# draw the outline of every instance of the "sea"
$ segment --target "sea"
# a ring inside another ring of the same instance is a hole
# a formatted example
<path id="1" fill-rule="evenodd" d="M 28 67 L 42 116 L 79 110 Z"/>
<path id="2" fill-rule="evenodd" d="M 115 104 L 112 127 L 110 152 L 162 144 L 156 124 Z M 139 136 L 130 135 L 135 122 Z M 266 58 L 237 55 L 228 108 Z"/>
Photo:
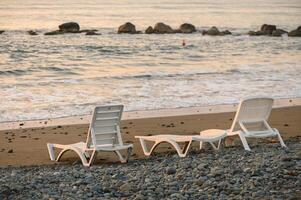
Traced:
<path id="1" fill-rule="evenodd" d="M 262 24 L 275 24 L 279 28 L 289 31 L 301 26 L 301 0 L 295 0 L 151 0 L 29 0 L 0 0 L 0 30 L 6 30 L 0 37 L 0 122 L 54 118 L 90 114 L 95 105 L 124 104 L 127 111 L 237 103 L 242 98 L 253 96 L 266 96 L 276 98 L 284 98 L 301 97 L 301 38 L 284 35 L 280 37 L 257 36 L 252 38 L 246 34 L 251 30 L 259 30 Z M 143 31 L 149 26 L 153 26 L 158 22 L 163 22 L 176 29 L 185 22 L 194 24 L 200 32 L 190 34 L 132 34 L 117 34 L 118 27 L 127 21 L 136 25 L 136 29 Z M 89 36 L 82 34 L 68 34 L 52 36 L 42 35 L 48 31 L 57 30 L 60 24 L 71 21 L 79 23 L 82 29 L 97 29 L 103 35 Z M 200 31 L 216 26 L 221 30 L 230 30 L 234 35 L 222 36 L 203 36 Z M 39 35 L 31 36 L 26 33 L 30 30 L 36 31 Z M 182 45 L 184 40 L 186 45 Z"/>

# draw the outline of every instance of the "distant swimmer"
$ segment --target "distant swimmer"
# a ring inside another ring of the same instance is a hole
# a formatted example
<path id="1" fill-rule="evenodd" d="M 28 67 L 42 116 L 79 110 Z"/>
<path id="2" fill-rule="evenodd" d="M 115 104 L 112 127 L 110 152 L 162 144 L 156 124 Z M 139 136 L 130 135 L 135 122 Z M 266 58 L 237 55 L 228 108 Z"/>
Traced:
<path id="1" fill-rule="evenodd" d="M 182 42 L 182 46 L 186 46 L 186 43 L 184 39 Z"/>

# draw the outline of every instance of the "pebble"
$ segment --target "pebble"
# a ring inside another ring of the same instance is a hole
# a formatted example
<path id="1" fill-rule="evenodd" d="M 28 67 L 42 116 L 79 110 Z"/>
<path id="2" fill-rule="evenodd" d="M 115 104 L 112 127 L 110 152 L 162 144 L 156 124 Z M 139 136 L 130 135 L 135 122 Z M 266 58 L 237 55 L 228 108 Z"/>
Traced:
<path id="1" fill-rule="evenodd" d="M 168 175 L 175 174 L 176 173 L 176 169 L 172 167 L 168 167 L 166 170 L 166 172 Z"/>

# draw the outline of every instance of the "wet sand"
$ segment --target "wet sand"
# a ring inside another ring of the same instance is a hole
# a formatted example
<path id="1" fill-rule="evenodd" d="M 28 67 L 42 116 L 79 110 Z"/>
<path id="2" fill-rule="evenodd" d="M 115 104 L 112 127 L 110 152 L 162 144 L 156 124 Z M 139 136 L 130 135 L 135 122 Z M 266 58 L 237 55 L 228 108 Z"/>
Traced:
<path id="1" fill-rule="evenodd" d="M 46 142 L 55 143 L 67 144 L 81 141 L 85 141 L 88 129 L 89 116 L 80 116 L 58 119 L 3 123 L 0 125 L 0 166 L 4 166 L 11 165 L 15 166 L 26 165 L 44 165 L 56 163 L 50 161 L 46 146 Z M 172 134 L 179 134 L 184 135 L 199 134 L 200 131 L 211 128 L 224 129 L 230 128 L 237 106 L 238 105 L 217 105 L 213 106 L 169 109 L 125 112 L 123 116 L 122 124 L 121 128 L 124 142 L 134 144 L 134 152 L 133 159 L 137 159 L 143 156 L 139 142 L 134 136 L 139 135 Z M 281 133 L 284 139 L 301 136 L 301 97 L 294 99 L 282 99 L 276 100 L 269 121 L 272 127 L 277 128 Z M 111 161 L 115 162 L 117 160 L 114 154 L 106 153 L 99 153 L 98 158 L 96 163 Z M 79 160 L 75 153 L 69 152 L 63 156 L 61 164 L 72 163 Z M 173 151 L 171 147 L 167 144 L 162 144 L 155 150 L 158 152 Z M 243 149 L 238 140 L 237 147 Z M 192 146 L 197 149 L 197 142 Z"/>

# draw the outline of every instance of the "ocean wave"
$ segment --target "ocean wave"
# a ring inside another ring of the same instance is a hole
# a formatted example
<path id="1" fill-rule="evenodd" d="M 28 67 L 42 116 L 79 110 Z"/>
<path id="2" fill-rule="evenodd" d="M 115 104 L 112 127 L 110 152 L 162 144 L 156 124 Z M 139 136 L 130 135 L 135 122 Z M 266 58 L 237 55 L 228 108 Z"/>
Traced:
<path id="1" fill-rule="evenodd" d="M 0 76 L 20 76 L 25 74 L 29 72 L 28 70 L 23 70 L 17 69 L 15 70 L 4 70 L 0 71 Z"/>
<path id="2" fill-rule="evenodd" d="M 228 74 L 239 73 L 244 74 L 249 72 L 245 72 L 238 69 L 231 69 L 229 70 L 221 71 L 203 72 L 195 72 L 177 73 L 166 73 L 148 74 L 131 75 L 115 76 L 97 77 L 97 79 L 147 79 L 154 78 L 152 79 L 161 78 L 170 78 L 181 77 L 185 78 L 195 76 L 217 75 L 224 74 Z"/>

